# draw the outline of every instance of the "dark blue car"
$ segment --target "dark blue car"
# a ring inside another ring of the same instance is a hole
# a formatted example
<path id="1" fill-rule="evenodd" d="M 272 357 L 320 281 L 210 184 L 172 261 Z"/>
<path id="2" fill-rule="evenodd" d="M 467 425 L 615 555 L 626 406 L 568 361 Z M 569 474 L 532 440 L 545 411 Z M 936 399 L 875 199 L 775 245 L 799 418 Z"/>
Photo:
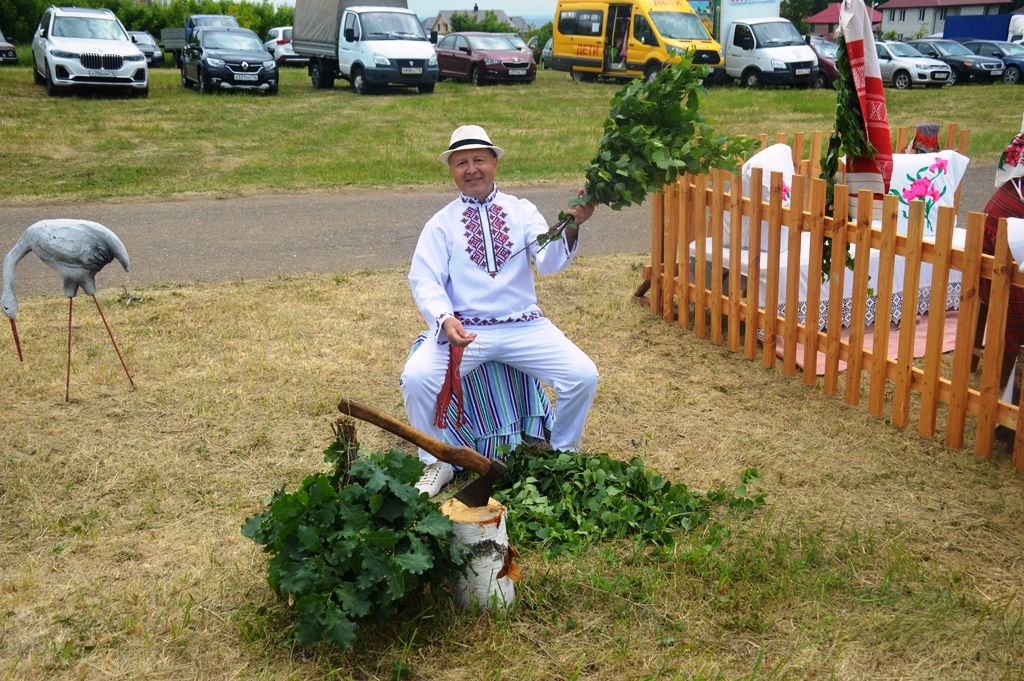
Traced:
<path id="1" fill-rule="evenodd" d="M 1004 64 L 1004 70 L 1002 78 L 1003 83 L 1023 83 L 1022 74 L 1024 74 L 1024 45 L 1002 41 L 982 40 L 965 41 L 963 45 L 974 53 L 982 56 L 995 57 L 1002 60 Z"/>

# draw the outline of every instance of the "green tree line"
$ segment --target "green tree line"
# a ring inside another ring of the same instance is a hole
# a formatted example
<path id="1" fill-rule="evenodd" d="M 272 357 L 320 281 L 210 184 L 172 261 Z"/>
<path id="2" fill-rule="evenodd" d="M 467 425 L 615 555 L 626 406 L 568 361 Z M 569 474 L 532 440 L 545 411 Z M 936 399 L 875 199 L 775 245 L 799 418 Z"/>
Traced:
<path id="1" fill-rule="evenodd" d="M 451 23 L 453 32 L 475 31 L 493 33 L 510 33 L 515 32 L 515 28 L 511 25 L 501 21 L 493 11 L 486 11 L 483 19 L 478 19 L 468 13 L 456 12 L 451 15 Z"/>
<path id="2" fill-rule="evenodd" d="M 29 43 L 45 9 L 54 4 L 111 9 L 128 30 L 147 30 L 159 39 L 160 29 L 168 27 L 183 27 L 185 18 L 191 14 L 227 14 L 235 16 L 243 27 L 249 28 L 262 37 L 272 27 L 292 24 L 294 8 L 285 6 L 275 7 L 267 0 L 258 3 L 227 0 L 171 0 L 166 3 L 145 4 L 135 0 L 78 0 L 66 3 L 49 0 L 0 0 L 0 29 L 9 40 L 18 43 Z"/>

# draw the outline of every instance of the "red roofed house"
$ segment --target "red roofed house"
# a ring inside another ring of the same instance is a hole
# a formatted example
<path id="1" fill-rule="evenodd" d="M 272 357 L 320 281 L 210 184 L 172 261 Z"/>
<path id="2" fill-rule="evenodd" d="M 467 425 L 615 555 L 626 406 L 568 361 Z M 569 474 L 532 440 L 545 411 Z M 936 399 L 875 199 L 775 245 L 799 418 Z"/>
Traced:
<path id="1" fill-rule="evenodd" d="M 811 34 L 834 39 L 839 22 L 839 9 L 841 3 L 837 2 L 828 5 L 827 8 L 805 20 L 810 26 L 809 30 Z M 883 19 L 882 13 L 873 9 L 871 11 L 872 27 L 877 34 L 881 26 Z"/>
<path id="2" fill-rule="evenodd" d="M 882 34 L 893 32 L 902 38 L 921 37 L 937 34 L 942 35 L 946 16 L 997 14 L 1007 12 L 1013 0 L 890 0 L 877 6 L 883 15 Z"/>

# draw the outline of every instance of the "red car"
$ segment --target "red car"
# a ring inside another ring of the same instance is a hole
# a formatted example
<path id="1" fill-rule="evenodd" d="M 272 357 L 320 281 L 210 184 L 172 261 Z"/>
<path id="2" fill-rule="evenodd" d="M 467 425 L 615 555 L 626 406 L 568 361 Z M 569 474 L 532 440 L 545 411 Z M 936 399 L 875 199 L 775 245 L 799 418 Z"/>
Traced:
<path id="1" fill-rule="evenodd" d="M 839 75 L 835 65 L 838 47 L 836 43 L 814 36 L 807 37 L 807 43 L 818 58 L 819 70 L 816 79 L 816 87 L 830 89 Z"/>
<path id="2" fill-rule="evenodd" d="M 520 51 L 506 39 L 496 34 L 473 32 L 447 34 L 436 47 L 438 66 L 441 78 L 465 79 L 477 85 L 483 85 L 492 82 L 533 82 L 536 76 L 536 65 L 531 53 Z"/>

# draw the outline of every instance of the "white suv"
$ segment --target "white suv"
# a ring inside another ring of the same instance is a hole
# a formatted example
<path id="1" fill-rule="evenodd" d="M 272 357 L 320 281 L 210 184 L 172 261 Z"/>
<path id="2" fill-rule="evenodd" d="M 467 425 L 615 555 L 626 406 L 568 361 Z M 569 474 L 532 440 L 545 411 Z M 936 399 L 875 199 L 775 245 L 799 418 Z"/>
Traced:
<path id="1" fill-rule="evenodd" d="M 121 22 L 110 10 L 51 6 L 44 12 L 32 42 L 33 74 L 37 84 L 46 84 L 49 95 L 58 94 L 61 89 L 77 86 L 126 89 L 140 97 L 148 96 L 148 69 L 145 56 L 131 41 Z"/>

